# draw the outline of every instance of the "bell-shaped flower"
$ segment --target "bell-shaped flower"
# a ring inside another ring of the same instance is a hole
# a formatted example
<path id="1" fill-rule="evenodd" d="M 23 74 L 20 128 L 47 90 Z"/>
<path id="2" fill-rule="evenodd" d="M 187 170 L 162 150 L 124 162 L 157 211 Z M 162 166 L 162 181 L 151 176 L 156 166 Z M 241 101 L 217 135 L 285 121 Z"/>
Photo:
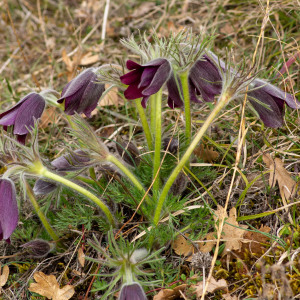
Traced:
<path id="1" fill-rule="evenodd" d="M 123 284 L 122 288 L 121 289 L 120 294 L 118 299 L 121 300 L 147 300 L 147 298 L 143 289 L 140 284 L 136 282 L 133 282 L 129 284 Z"/>
<path id="2" fill-rule="evenodd" d="M 126 99 L 131 100 L 135 99 L 142 98 L 142 105 L 145 109 L 147 101 L 151 95 L 156 94 L 162 87 L 170 78 L 172 73 L 172 68 L 170 62 L 166 59 L 162 58 L 158 58 L 149 62 L 145 64 L 141 65 L 129 59 L 126 64 L 127 68 L 132 71 L 120 77 L 121 83 L 128 85 L 128 88 L 125 90 L 124 95 Z"/>
<path id="3" fill-rule="evenodd" d="M 18 208 L 16 198 L 16 193 L 14 184 L 11 180 L 3 177 L 0 181 L 0 240 L 5 239 L 5 240 L 9 239 L 11 235 L 15 229 L 18 223 Z"/>
<path id="4" fill-rule="evenodd" d="M 57 171 L 73 171 L 82 169 L 87 166 L 89 166 L 90 160 L 91 162 L 89 155 L 85 152 L 81 150 L 76 150 L 72 153 L 70 153 L 59 157 L 55 159 L 51 162 L 51 165 L 56 168 Z"/>
<path id="5" fill-rule="evenodd" d="M 46 181 L 42 179 L 38 179 L 35 183 L 33 189 L 33 191 L 35 195 L 45 195 L 50 193 L 56 189 L 58 185 L 52 182 Z"/>
<path id="6" fill-rule="evenodd" d="M 260 79 L 254 79 L 252 89 L 248 94 L 248 98 L 250 102 L 254 108 L 258 113 L 261 119 L 266 126 L 274 128 L 280 127 L 283 125 L 284 105 L 285 103 L 290 107 L 294 109 L 300 109 L 300 102 L 295 99 L 291 94 L 285 92 L 271 84 L 264 81 Z"/>
<path id="7" fill-rule="evenodd" d="M 198 97 L 200 94 L 205 102 L 213 102 L 216 95 L 220 94 L 222 90 L 222 79 L 221 74 L 217 66 L 215 61 L 209 56 L 205 54 L 201 59 L 196 61 L 190 70 L 189 77 L 189 87 L 190 97 L 192 101 L 199 103 Z"/>
<path id="8" fill-rule="evenodd" d="M 8 110 L 0 114 L 0 125 L 3 125 L 6 131 L 8 126 L 13 126 L 13 132 L 17 137 L 17 139 L 20 143 L 25 144 L 25 140 L 27 135 L 29 131 L 34 125 L 35 120 L 40 118 L 44 110 L 45 106 L 45 102 L 44 98 L 40 95 L 36 93 L 30 93 L 22 99 L 14 106 Z"/>
<path id="9" fill-rule="evenodd" d="M 68 83 L 63 89 L 61 96 L 57 101 L 59 104 L 64 102 L 65 110 L 65 114 L 72 115 L 76 113 L 80 114 L 83 113 L 88 117 L 90 117 L 92 111 L 96 108 L 98 101 L 103 93 L 105 89 L 105 85 L 98 82 L 97 79 L 96 68 L 88 68 Z"/>

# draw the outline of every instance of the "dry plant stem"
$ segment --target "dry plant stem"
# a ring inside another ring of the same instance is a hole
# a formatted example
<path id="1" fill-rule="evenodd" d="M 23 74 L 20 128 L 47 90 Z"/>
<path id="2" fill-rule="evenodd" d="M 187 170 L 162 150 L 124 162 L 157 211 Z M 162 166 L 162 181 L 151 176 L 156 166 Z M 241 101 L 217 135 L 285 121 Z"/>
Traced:
<path id="1" fill-rule="evenodd" d="M 153 149 L 152 138 L 148 123 L 146 115 L 144 109 L 141 104 L 141 99 L 136 99 L 135 102 L 139 115 L 142 125 L 146 139 L 148 146 L 148 148 L 151 152 Z"/>
<path id="2" fill-rule="evenodd" d="M 88 198 L 98 206 L 100 207 L 100 208 L 103 212 L 112 226 L 115 227 L 115 224 L 114 219 L 110 211 L 106 205 L 97 197 L 89 191 L 73 182 L 63 177 L 51 172 L 48 170 L 44 168 L 45 169 L 41 170 L 40 175 L 44 176 L 46 178 L 53 180 L 66 186 L 71 188 L 71 189 L 75 190 Z"/>
<path id="3" fill-rule="evenodd" d="M 164 186 L 159 199 L 157 205 L 153 221 L 155 227 L 159 222 L 163 205 L 166 198 L 173 183 L 177 177 L 180 172 L 184 167 L 188 161 L 191 155 L 208 128 L 212 123 L 218 114 L 224 106 L 228 103 L 230 99 L 230 95 L 224 92 L 221 96 L 217 104 L 204 123 L 190 144 L 185 153 L 171 174 Z"/>
<path id="4" fill-rule="evenodd" d="M 48 233 L 54 241 L 58 241 L 59 237 L 56 234 L 47 220 L 46 216 L 45 216 L 41 210 L 39 205 L 34 196 L 34 194 L 29 184 L 26 181 L 26 190 L 28 197 L 34 208 L 36 213 L 44 226 L 44 227 Z"/>
<path id="5" fill-rule="evenodd" d="M 190 104 L 190 100 L 188 82 L 188 72 L 183 72 L 185 73 L 180 74 L 180 76 L 183 92 L 184 105 L 185 119 L 185 136 L 186 140 L 185 141 L 187 147 L 190 143 L 191 139 L 191 119 Z"/>
<path id="6" fill-rule="evenodd" d="M 155 96 L 155 115 L 156 119 L 155 126 L 156 124 L 155 133 L 155 150 L 154 154 L 153 175 L 153 194 L 155 198 L 157 194 L 159 189 L 160 183 L 160 178 L 159 174 L 161 153 L 161 132 L 162 134 L 161 125 L 161 112 L 162 102 L 161 104 L 162 98 L 162 90 L 161 88 Z"/>

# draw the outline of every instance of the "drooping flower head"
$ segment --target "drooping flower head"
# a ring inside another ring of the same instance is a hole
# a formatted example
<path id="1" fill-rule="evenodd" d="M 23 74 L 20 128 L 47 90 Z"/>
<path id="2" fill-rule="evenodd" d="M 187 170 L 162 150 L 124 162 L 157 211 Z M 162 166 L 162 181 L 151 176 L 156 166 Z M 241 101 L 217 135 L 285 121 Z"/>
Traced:
<path id="1" fill-rule="evenodd" d="M 295 99 L 292 95 L 283 91 L 275 86 L 260 79 L 254 79 L 253 84 L 252 91 L 248 92 L 248 97 L 250 102 L 259 115 L 262 120 L 266 126 L 274 128 L 281 127 L 283 124 L 284 107 L 285 102 L 290 108 L 296 109 L 300 109 L 300 102 Z"/>
<path id="2" fill-rule="evenodd" d="M 135 282 L 134 282 L 130 284 L 125 284 L 122 286 L 118 300 L 147 300 L 147 298 L 143 289 L 139 283 Z"/>
<path id="3" fill-rule="evenodd" d="M 145 64 L 141 65 L 131 60 L 127 61 L 126 65 L 130 72 L 120 77 L 121 83 L 128 85 L 128 88 L 125 90 L 124 95 L 129 100 L 135 99 L 142 98 L 142 106 L 146 108 L 147 101 L 151 95 L 155 94 L 162 88 L 165 83 L 167 83 L 169 89 L 177 90 L 176 83 L 174 77 L 172 73 L 172 68 L 170 63 L 167 59 L 163 58 L 157 58 Z M 182 104 L 181 100 L 173 96 L 174 103 L 173 107 L 181 106 Z M 170 102 L 172 101 L 170 97 Z"/>
<path id="4" fill-rule="evenodd" d="M 10 179 L 6 178 L 2 178 L 0 181 L 0 240 L 5 239 L 5 240 L 9 239 L 11 235 L 15 229 L 18 223 L 18 208 L 16 198 L 16 193 L 14 183 Z"/>
<path id="5" fill-rule="evenodd" d="M 45 106 L 45 102 L 44 98 L 40 95 L 36 93 L 30 93 L 22 99 L 14 106 L 10 109 L 0 114 L 0 125 L 3 125 L 6 131 L 8 126 L 13 126 L 13 132 L 17 137 L 17 139 L 20 143 L 25 144 L 25 140 L 27 135 L 29 131 L 34 125 L 35 120 L 40 118 L 44 110 Z"/>
<path id="6" fill-rule="evenodd" d="M 214 102 L 215 96 L 220 94 L 222 89 L 222 77 L 219 69 L 214 60 L 208 55 L 204 55 L 200 60 L 197 60 L 190 70 L 189 75 L 189 83 L 190 97 L 192 101 L 196 102 L 200 102 L 197 96 L 201 95 L 202 99 L 206 102 Z"/>
<path id="7" fill-rule="evenodd" d="M 96 68 L 88 68 L 68 83 L 63 89 L 61 96 L 57 101 L 59 103 L 64 103 L 65 109 L 65 113 L 72 116 L 76 112 L 79 114 L 84 113 L 88 117 L 90 117 L 92 111 L 96 108 L 98 101 L 105 90 L 105 86 L 97 81 Z"/>

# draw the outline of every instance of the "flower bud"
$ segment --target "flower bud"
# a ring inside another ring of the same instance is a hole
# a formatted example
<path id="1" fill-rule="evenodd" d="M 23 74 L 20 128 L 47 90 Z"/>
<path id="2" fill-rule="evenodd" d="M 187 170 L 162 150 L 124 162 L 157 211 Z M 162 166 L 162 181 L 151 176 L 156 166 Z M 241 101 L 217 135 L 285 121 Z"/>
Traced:
<path id="1" fill-rule="evenodd" d="M 22 245 L 20 246 L 23 247 L 21 248 L 28 249 L 33 257 L 37 258 L 41 258 L 46 256 L 54 247 L 54 245 L 53 244 L 41 239 L 36 239 Z"/>
<path id="2" fill-rule="evenodd" d="M 134 166 L 138 166 L 140 163 L 139 151 L 137 147 L 132 142 L 128 142 L 118 141 L 116 144 L 116 148 L 119 154 L 124 160 L 124 161 L 130 165 Z"/>
<path id="3" fill-rule="evenodd" d="M 118 300 L 147 300 L 147 298 L 144 291 L 139 283 L 135 282 L 128 284 L 124 284 L 121 289 L 120 294 Z"/>

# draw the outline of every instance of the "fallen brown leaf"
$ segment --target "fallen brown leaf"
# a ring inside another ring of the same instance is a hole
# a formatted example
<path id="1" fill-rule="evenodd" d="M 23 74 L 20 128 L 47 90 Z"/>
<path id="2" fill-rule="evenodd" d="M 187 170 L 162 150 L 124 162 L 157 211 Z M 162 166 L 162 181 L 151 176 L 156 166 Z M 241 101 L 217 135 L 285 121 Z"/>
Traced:
<path id="1" fill-rule="evenodd" d="M 8 279 L 9 273 L 9 268 L 6 264 L 2 269 L 2 272 L 1 269 L 1 263 L 0 265 L 0 287 L 3 287 L 6 283 Z"/>
<path id="2" fill-rule="evenodd" d="M 57 119 L 56 112 L 56 108 L 54 107 L 50 107 L 46 109 L 46 110 L 43 114 L 41 118 L 41 122 L 40 122 L 39 126 L 44 129 L 48 127 L 50 123 L 51 124 L 55 124 Z"/>
<path id="3" fill-rule="evenodd" d="M 282 161 L 280 158 L 275 158 L 273 161 L 273 158 L 269 155 L 271 154 L 265 153 L 267 154 L 263 154 L 263 160 L 267 166 L 270 170 L 269 185 L 272 187 L 274 187 L 277 181 L 282 199 L 284 202 L 294 196 L 296 191 L 296 183 L 291 177 L 287 170 L 286 170 Z"/>
<path id="4" fill-rule="evenodd" d="M 99 106 L 103 107 L 106 106 L 111 106 L 113 105 L 117 107 L 120 105 L 124 105 L 124 101 L 120 98 L 119 99 L 118 93 L 118 89 L 117 87 L 113 87 L 101 100 L 99 103 Z M 105 88 L 107 89 L 109 86 L 110 85 L 106 85 Z"/>
<path id="5" fill-rule="evenodd" d="M 212 232 L 209 232 L 205 237 L 203 242 L 197 242 L 198 246 L 199 246 L 199 250 L 204 253 L 206 253 L 210 252 L 216 243 L 216 239 L 215 237 L 216 233 Z"/>
<path id="6" fill-rule="evenodd" d="M 42 272 L 37 272 L 34 274 L 34 278 L 36 282 L 37 283 L 32 283 L 30 284 L 29 291 L 34 292 L 49 299 L 58 300 L 68 300 L 74 295 L 75 291 L 73 286 L 69 285 L 67 285 L 60 289 L 57 281 L 54 275 L 46 275 Z"/>
<path id="7" fill-rule="evenodd" d="M 227 291 L 228 289 L 227 283 L 225 279 L 221 279 L 217 281 L 212 277 L 211 278 L 207 288 L 206 293 L 212 293 L 218 290 L 222 289 Z M 196 285 L 194 285 L 191 287 L 195 289 L 195 293 L 197 297 L 201 297 L 203 293 L 204 286 L 203 285 L 203 280 Z"/>
<path id="8" fill-rule="evenodd" d="M 178 286 L 173 289 L 165 289 L 161 290 L 158 294 L 153 297 L 153 300 L 174 300 L 180 298 L 182 298 L 181 295 L 180 291 L 183 292 L 187 286 L 187 284 L 183 284 Z"/>
<path id="9" fill-rule="evenodd" d="M 82 66 L 88 66 L 93 64 L 99 61 L 99 56 L 98 54 L 94 55 L 90 52 L 89 52 L 85 54 L 81 57 L 81 58 L 79 62 L 79 65 Z"/>
<path id="10" fill-rule="evenodd" d="M 271 229 L 271 228 L 267 226 L 261 225 L 260 229 L 259 227 L 259 232 L 246 231 L 245 231 L 243 244 L 240 252 L 244 252 L 246 249 L 252 253 L 260 254 L 264 252 L 266 248 L 261 244 L 266 244 L 269 239 L 268 237 L 261 233 L 260 232 L 262 232 L 269 233 Z"/>
<path id="11" fill-rule="evenodd" d="M 172 247 L 176 254 L 186 257 L 191 255 L 194 251 L 194 246 L 182 235 L 178 235 L 175 239 L 172 245 Z"/>
<path id="12" fill-rule="evenodd" d="M 200 146 L 196 148 L 195 147 L 194 153 L 197 157 L 201 159 L 205 162 L 211 163 L 215 161 L 219 156 L 218 152 L 214 151 L 212 147 L 210 148 L 208 147 L 204 148 L 203 144 L 200 144 Z"/>
<path id="13" fill-rule="evenodd" d="M 225 212 L 223 207 L 218 205 L 218 209 L 215 212 L 215 213 L 214 217 L 215 221 L 220 220 L 225 214 L 225 222 L 227 223 L 224 223 L 221 237 L 225 240 L 225 247 L 222 253 L 222 257 L 226 254 L 228 250 L 230 251 L 237 250 L 235 251 L 240 251 L 241 249 L 243 237 L 246 231 L 244 229 L 248 227 L 247 225 L 240 225 L 236 220 L 237 215 L 236 214 L 236 209 L 234 206 L 229 212 L 229 216 L 228 218 L 227 212 Z"/>
<path id="14" fill-rule="evenodd" d="M 221 296 L 226 300 L 238 300 L 238 297 L 235 295 L 233 295 L 233 296 L 228 293 L 224 294 Z"/>
<path id="15" fill-rule="evenodd" d="M 79 248 L 78 251 L 78 260 L 82 268 L 83 266 L 84 268 L 85 262 L 85 255 L 82 248 Z"/>

